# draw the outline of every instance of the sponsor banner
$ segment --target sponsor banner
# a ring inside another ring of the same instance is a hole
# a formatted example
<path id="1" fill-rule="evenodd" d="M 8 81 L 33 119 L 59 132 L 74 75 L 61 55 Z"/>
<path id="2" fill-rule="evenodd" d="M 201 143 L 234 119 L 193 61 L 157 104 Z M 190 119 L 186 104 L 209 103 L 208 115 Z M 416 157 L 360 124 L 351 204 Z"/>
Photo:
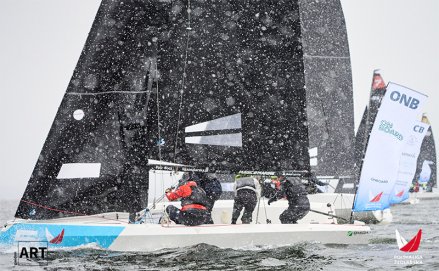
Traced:
<path id="1" fill-rule="evenodd" d="M 397 178 L 394 185 L 393 192 L 391 193 L 390 202 L 392 204 L 396 204 L 408 199 L 409 195 L 409 191 L 412 181 L 417 169 L 417 160 L 420 153 L 421 146 L 424 138 L 429 128 L 428 124 L 421 122 L 416 122 L 412 127 L 407 137 L 405 137 L 399 161 L 399 167 L 398 171 Z"/>
<path id="2" fill-rule="evenodd" d="M 406 136 L 409 137 L 414 123 L 422 116 L 422 109 L 427 99 L 425 95 L 402 86 L 393 83 L 389 83 L 371 131 L 360 177 L 360 180 L 354 206 L 354 211 L 366 211 L 387 209 L 390 205 L 390 197 L 392 192 L 398 175 L 399 163 Z"/>

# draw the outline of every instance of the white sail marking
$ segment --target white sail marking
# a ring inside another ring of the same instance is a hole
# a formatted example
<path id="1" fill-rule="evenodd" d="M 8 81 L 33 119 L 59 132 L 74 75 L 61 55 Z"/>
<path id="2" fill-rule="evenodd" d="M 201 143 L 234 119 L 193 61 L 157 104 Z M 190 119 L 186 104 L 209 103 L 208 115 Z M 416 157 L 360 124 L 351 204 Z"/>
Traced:
<path id="1" fill-rule="evenodd" d="M 212 145 L 227 146 L 242 147 L 242 133 L 237 133 L 235 134 L 211 135 L 207 136 L 200 136 L 186 137 L 185 139 L 185 143 L 188 144 L 199 144 Z"/>
<path id="2" fill-rule="evenodd" d="M 73 114 L 74 119 L 80 121 L 78 120 L 82 120 L 85 114 L 83 110 L 79 109 L 78 109 L 74 111 Z"/>
<path id="3" fill-rule="evenodd" d="M 155 160 L 151 159 L 148 159 L 148 165 L 153 165 L 170 166 L 176 166 L 189 167 L 193 167 L 193 166 L 181 164 L 174 163 L 170 162 Z"/>
<path id="4" fill-rule="evenodd" d="M 314 147 L 314 148 L 309 149 L 309 156 L 312 157 L 317 157 L 318 155 L 318 147 Z"/>
<path id="5" fill-rule="evenodd" d="M 207 131 L 218 130 L 237 129 L 241 129 L 241 113 L 237 113 L 237 114 L 232 115 L 212 120 L 186 127 L 185 130 L 186 133 L 193 132 Z"/>
<path id="6" fill-rule="evenodd" d="M 67 164 L 63 164 L 58 174 L 57 179 L 65 179 L 86 178 L 99 178 L 100 176 L 101 163 L 65 163 Z"/>

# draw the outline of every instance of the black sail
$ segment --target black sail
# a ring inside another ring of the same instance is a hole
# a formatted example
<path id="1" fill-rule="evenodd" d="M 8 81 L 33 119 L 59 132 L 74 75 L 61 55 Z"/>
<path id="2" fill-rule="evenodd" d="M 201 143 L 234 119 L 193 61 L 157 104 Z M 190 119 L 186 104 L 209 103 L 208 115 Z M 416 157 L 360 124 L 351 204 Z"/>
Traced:
<path id="1" fill-rule="evenodd" d="M 369 98 L 369 102 L 365 109 L 358 129 L 356 134 L 355 141 L 355 162 L 357 170 L 360 170 L 362 163 L 363 158 L 368 144 L 369 136 L 376 118 L 382 100 L 386 92 L 386 85 L 379 71 L 374 69 Z"/>
<path id="2" fill-rule="evenodd" d="M 190 21 L 187 13 L 188 3 L 174 3 L 173 21 L 178 22 L 160 46 L 160 57 L 158 63 L 161 74 L 160 87 L 162 134 L 165 144 L 162 148 L 165 160 L 201 167 L 208 167 L 210 171 L 278 171 L 287 170 L 308 172 L 309 168 L 306 99 L 299 9 L 298 1 L 264 1 L 191 1 L 191 17 Z"/>
<path id="3" fill-rule="evenodd" d="M 328 0 L 320 1 L 304 0 L 300 2 L 300 10 L 304 71 L 306 87 L 307 111 L 309 135 L 309 145 L 312 162 L 311 169 L 317 175 L 352 177 L 354 160 L 354 128 L 353 97 L 351 67 L 346 25 L 340 1 Z"/>
<path id="4" fill-rule="evenodd" d="M 380 73 L 379 69 L 373 71 L 373 74 L 368 104 L 365 108 L 362 118 L 355 137 L 354 150 L 354 156 L 355 166 L 353 167 L 355 176 L 359 178 L 364 156 L 368 143 L 369 137 L 379 109 L 382 100 L 386 92 L 386 85 Z M 349 189 L 344 188 L 341 182 L 336 189 L 337 192 L 352 193 L 356 192 L 353 185 Z"/>
<path id="5" fill-rule="evenodd" d="M 153 95 L 150 95 L 155 76 L 154 71 L 157 47 L 154 41 L 161 28 L 168 25 L 168 6 L 164 8 L 159 4 L 142 1 L 105 1 L 101 4 L 83 50 L 29 182 L 16 213 L 16 217 L 38 219 L 116 211 L 137 211 L 146 206 L 147 200 L 148 178 L 147 158 L 155 149 L 154 142 L 156 138 L 151 128 L 157 116 L 148 108 L 155 108 Z"/>

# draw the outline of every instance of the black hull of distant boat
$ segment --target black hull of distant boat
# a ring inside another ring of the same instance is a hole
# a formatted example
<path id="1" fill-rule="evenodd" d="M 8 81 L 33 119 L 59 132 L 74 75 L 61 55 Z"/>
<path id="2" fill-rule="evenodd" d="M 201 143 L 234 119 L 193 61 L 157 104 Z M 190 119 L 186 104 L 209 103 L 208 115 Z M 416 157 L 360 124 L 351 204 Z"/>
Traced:
<path id="1" fill-rule="evenodd" d="M 84 214 L 88 215 L 113 211 L 137 211 L 146 206 L 148 185 L 148 158 L 157 159 L 205 168 L 210 172 L 275 171 L 298 172 L 306 177 L 310 171 L 308 148 L 312 143 L 320 148 L 319 173 L 328 170 L 341 174 L 349 172 L 353 137 L 352 93 L 349 56 L 344 22 L 340 3 L 335 1 L 225 1 L 218 3 L 191 1 L 191 20 L 187 17 L 188 2 L 128 0 L 122 1 L 103 0 L 99 9 L 82 53 L 16 214 L 19 218 L 42 219 Z M 77 176 L 65 168 L 94 167 L 94 173 L 84 172 Z M 324 136 L 343 144 L 327 143 L 318 139 L 320 134 Z M 319 127 L 322 116 L 326 120 L 323 131 Z M 327 29 L 322 32 L 322 23 Z"/>

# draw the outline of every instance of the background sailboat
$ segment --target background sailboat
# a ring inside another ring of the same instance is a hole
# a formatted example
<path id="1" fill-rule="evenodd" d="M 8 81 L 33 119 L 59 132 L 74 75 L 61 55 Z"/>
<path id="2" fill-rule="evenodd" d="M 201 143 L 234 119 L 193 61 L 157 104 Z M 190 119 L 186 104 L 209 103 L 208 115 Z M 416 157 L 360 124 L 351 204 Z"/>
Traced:
<path id="1" fill-rule="evenodd" d="M 437 188 L 437 170 L 436 151 L 434 138 L 432 130 L 430 126 L 424 139 L 422 143 L 421 150 L 418 160 L 417 172 L 413 180 L 413 183 L 417 181 L 421 183 L 425 183 L 426 192 L 431 192 L 433 188 Z M 422 118 L 422 122 L 431 125 L 426 114 L 424 114 Z"/>

